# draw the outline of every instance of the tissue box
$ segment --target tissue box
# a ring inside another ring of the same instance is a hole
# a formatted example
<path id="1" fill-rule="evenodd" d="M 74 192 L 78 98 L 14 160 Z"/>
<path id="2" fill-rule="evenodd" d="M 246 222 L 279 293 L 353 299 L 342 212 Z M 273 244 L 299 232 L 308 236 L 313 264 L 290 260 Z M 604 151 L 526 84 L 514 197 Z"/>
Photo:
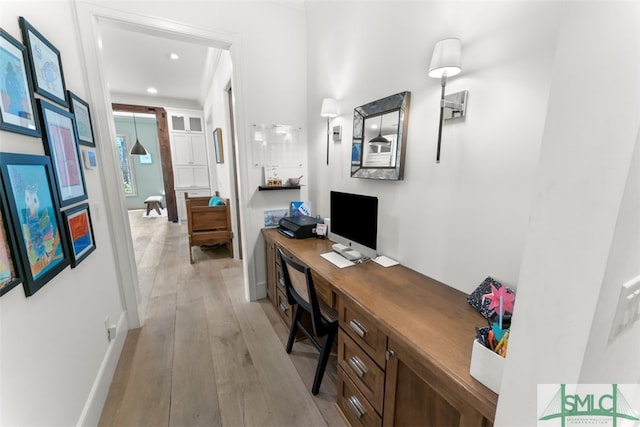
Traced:
<path id="1" fill-rule="evenodd" d="M 496 393 L 499 393 L 504 363 L 505 359 L 484 346 L 474 339 L 471 358 L 470 375 Z"/>

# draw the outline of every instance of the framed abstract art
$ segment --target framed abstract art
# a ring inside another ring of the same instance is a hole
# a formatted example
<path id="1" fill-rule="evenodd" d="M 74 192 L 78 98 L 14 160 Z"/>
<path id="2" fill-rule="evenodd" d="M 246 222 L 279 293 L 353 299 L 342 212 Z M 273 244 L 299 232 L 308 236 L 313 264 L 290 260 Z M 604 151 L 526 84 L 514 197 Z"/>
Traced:
<path id="1" fill-rule="evenodd" d="M 88 146 L 95 147 L 95 143 L 93 135 L 91 117 L 88 103 L 83 100 L 72 92 L 67 90 L 70 107 L 70 111 L 74 114 L 76 129 L 76 135 L 80 144 Z"/>
<path id="2" fill-rule="evenodd" d="M 10 215 L 8 213 L 5 192 L 0 189 L 0 295 L 4 294 L 20 283 L 22 282 L 21 266 L 17 259 L 17 246 L 13 227 Z"/>
<path id="3" fill-rule="evenodd" d="M 89 207 L 88 203 L 84 203 L 66 210 L 62 213 L 67 229 L 67 233 L 71 257 L 71 265 L 73 269 L 92 252 L 96 249 Z"/>
<path id="4" fill-rule="evenodd" d="M 53 169 L 49 157 L 43 156 L 7 153 L 0 153 L 0 174 L 6 196 L 7 210 L 13 225 L 18 256 L 20 260 L 24 277 L 24 285 L 26 296 L 31 296 L 70 264 L 66 234 L 54 185 Z"/>
<path id="5" fill-rule="evenodd" d="M 72 114 L 39 98 L 37 102 L 41 124 L 45 153 L 51 157 L 57 189 L 59 196 L 60 205 L 64 207 L 86 199 L 87 195 L 83 172 L 81 165 L 79 149 L 76 138 L 74 119 Z"/>
<path id="6" fill-rule="evenodd" d="M 68 105 L 61 58 L 59 50 L 52 44 L 23 17 L 19 17 L 19 23 L 22 33 L 24 43 L 26 47 L 33 79 L 34 91 L 39 94 L 65 107 L 69 106 Z"/>
<path id="7" fill-rule="evenodd" d="M 0 129 L 33 136 L 40 136 L 35 110 L 35 106 L 24 46 L 0 28 Z"/>

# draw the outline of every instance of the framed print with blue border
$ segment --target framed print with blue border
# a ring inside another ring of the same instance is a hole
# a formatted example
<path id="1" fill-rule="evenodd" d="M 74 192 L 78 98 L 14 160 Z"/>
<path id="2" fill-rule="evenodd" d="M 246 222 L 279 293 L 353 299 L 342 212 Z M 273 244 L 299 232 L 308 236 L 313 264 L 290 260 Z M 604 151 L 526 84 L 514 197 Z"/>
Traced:
<path id="1" fill-rule="evenodd" d="M 23 40 L 27 50 L 27 55 L 29 59 L 33 82 L 35 92 L 65 107 L 68 107 L 67 97 L 60 53 L 58 49 L 52 44 L 23 17 L 19 17 L 19 24 L 22 32 Z"/>
<path id="2" fill-rule="evenodd" d="M 33 136 L 40 136 L 38 125 L 34 100 L 25 49 L 17 40 L 0 28 L 0 129 Z"/>
<path id="3" fill-rule="evenodd" d="M 18 249 L 16 242 L 15 235 L 11 218 L 8 212 L 7 203 L 4 191 L 0 187 L 0 296 L 4 294 L 22 282 L 21 266 L 17 259 Z"/>
<path id="4" fill-rule="evenodd" d="M 86 199 L 87 195 L 83 172 L 80 160 L 79 147 L 77 143 L 73 115 L 66 111 L 41 99 L 37 100 L 39 117 L 41 122 L 40 126 L 42 131 L 45 153 L 51 157 L 59 197 L 60 205 L 64 207 Z"/>
<path id="5" fill-rule="evenodd" d="M 70 110 L 74 115 L 76 128 L 76 135 L 80 144 L 88 146 L 95 147 L 95 143 L 92 129 L 92 125 L 89 107 L 88 103 L 83 100 L 71 91 L 67 91 L 68 95 Z"/>
<path id="6" fill-rule="evenodd" d="M 66 227 L 71 257 L 71 267 L 74 268 L 92 252 L 96 249 L 96 247 L 88 203 L 84 203 L 66 210 L 62 213 Z"/>
<path id="7" fill-rule="evenodd" d="M 31 296 L 70 264 L 66 233 L 54 187 L 53 169 L 49 157 L 45 156 L 5 153 L 0 153 L 0 174 L 6 196 L 8 212 L 13 225 L 18 254 L 24 276 L 24 289 L 27 296 Z"/>

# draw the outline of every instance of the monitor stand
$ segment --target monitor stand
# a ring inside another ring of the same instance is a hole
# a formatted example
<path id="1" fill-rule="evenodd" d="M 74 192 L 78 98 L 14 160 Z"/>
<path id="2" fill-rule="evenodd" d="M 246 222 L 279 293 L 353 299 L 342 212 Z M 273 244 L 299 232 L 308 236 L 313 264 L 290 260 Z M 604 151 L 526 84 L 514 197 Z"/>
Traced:
<path id="1" fill-rule="evenodd" d="M 332 245 L 332 250 L 350 261 L 355 261 L 363 258 L 362 254 L 356 250 L 352 250 L 345 245 L 337 243 L 337 244 Z"/>

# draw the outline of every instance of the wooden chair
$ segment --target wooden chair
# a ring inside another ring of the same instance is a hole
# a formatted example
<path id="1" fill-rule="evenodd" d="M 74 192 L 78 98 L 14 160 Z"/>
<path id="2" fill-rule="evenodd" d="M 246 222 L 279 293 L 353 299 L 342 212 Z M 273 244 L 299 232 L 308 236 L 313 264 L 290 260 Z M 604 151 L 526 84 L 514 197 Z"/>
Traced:
<path id="1" fill-rule="evenodd" d="M 229 251 L 231 257 L 233 258 L 233 246 L 232 241 L 233 235 L 231 227 L 230 200 L 225 198 L 225 206 L 208 206 L 210 197 L 190 197 L 185 192 L 185 198 L 187 217 L 189 241 L 190 263 L 194 263 L 192 248 L 194 246 L 212 245 L 216 244 L 225 243 Z"/>
<path id="2" fill-rule="evenodd" d="M 293 319 L 286 348 L 287 353 L 291 352 L 298 330 L 302 331 L 309 340 L 320 352 L 311 393 L 316 395 L 319 391 L 330 353 L 338 331 L 338 312 L 327 305 L 317 296 L 310 268 L 298 262 L 278 248 L 278 255 L 281 261 L 282 275 L 284 281 L 288 301 L 290 305 L 295 306 Z M 310 314 L 312 330 L 308 330 L 307 326 L 301 321 L 302 315 L 305 311 Z M 324 338 L 322 345 L 316 338 Z"/>

